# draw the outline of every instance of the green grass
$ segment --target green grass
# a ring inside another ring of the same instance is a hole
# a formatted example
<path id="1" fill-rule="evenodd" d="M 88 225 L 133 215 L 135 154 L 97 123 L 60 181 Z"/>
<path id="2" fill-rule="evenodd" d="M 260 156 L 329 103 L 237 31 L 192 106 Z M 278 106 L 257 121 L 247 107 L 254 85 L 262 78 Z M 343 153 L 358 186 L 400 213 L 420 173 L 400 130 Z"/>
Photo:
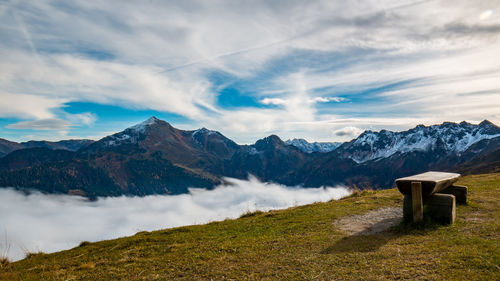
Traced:
<path id="1" fill-rule="evenodd" d="M 424 228 L 417 228 L 402 224 L 388 232 L 367 236 L 349 236 L 337 229 L 332 222 L 336 219 L 347 215 L 360 214 L 385 206 L 402 206 L 402 197 L 396 189 L 362 192 L 341 200 L 298 207 L 280 211 L 248 213 L 239 219 L 151 232 L 142 232 L 130 237 L 94 243 L 85 242 L 73 249 L 56 253 L 33 255 L 21 261 L 0 265 L 0 280 L 7 280 L 235 280 L 379 280 L 396 279 L 419 280 L 500 280 L 500 174 L 489 174 L 463 177 L 458 184 L 469 186 L 469 205 L 457 206 L 457 222 L 449 226 L 430 225 Z"/>

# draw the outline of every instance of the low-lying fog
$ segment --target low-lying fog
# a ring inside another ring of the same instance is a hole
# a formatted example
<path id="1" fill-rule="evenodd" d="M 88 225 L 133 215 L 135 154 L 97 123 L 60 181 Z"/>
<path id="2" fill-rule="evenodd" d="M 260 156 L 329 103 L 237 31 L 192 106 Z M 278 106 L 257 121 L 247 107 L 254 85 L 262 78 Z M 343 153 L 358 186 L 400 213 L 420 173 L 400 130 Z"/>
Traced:
<path id="1" fill-rule="evenodd" d="M 275 184 L 261 183 L 253 177 L 248 180 L 226 179 L 231 184 L 218 186 L 215 190 L 190 189 L 190 194 L 169 196 L 161 195 L 142 197 L 114 197 L 100 198 L 92 203 L 81 197 L 64 195 L 46 195 L 38 193 L 27 195 L 8 188 L 0 188 L 0 256 L 6 256 L 11 260 L 18 260 L 24 258 L 26 252 L 43 252 L 48 253 L 75 247 L 82 241 L 96 241 L 132 235 L 143 230 L 148 231 L 180 226 L 205 223 L 228 218 L 236 218 L 247 212 L 259 210 L 266 211 L 274 209 L 282 209 L 294 206 L 339 199 L 351 193 L 346 187 L 309 188 L 289 187 Z"/>

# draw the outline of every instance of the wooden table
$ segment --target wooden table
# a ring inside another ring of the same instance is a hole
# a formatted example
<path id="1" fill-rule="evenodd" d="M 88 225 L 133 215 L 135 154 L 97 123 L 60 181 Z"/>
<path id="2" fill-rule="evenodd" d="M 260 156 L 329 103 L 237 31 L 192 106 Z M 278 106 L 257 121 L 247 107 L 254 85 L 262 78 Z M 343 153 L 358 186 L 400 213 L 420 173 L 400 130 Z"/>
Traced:
<path id="1" fill-rule="evenodd" d="M 442 172 L 430 171 L 428 172 L 398 179 L 395 181 L 399 190 L 405 197 L 405 205 L 407 201 L 407 198 L 411 197 L 411 204 L 413 215 L 413 222 L 423 222 L 423 204 L 424 198 L 428 198 L 426 202 L 436 208 L 438 212 L 444 213 L 445 217 L 449 217 L 451 224 L 454 220 L 455 214 L 455 196 L 446 194 L 435 194 L 453 185 L 459 178 L 461 174 Z"/>
<path id="2" fill-rule="evenodd" d="M 450 186 L 460 178 L 460 174 L 443 172 L 431 171 L 411 176 L 397 179 L 396 184 L 400 192 L 405 195 L 409 195 L 412 193 L 411 188 L 411 182 L 420 182 L 422 186 L 422 196 L 427 197 L 444 189 Z"/>

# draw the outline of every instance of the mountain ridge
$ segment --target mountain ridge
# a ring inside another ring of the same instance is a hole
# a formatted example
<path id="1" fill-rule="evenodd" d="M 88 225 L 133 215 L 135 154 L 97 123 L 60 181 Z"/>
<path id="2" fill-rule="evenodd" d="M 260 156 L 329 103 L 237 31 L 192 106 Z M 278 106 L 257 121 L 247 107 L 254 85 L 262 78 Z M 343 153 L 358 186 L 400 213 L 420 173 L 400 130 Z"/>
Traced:
<path id="1" fill-rule="evenodd" d="M 500 128 L 486 120 L 477 125 L 464 122 L 458 123 L 446 122 L 442 124 L 428 126 L 420 125 L 406 131 L 394 132 L 383 130 L 378 132 L 366 131 L 357 138 L 342 144 L 328 152 L 305 152 L 303 148 L 288 143 L 273 135 L 263 138 L 250 145 L 239 145 L 219 132 L 203 128 L 195 130 L 181 130 L 162 120 L 152 117 L 145 121 L 97 141 L 86 142 L 75 151 L 74 147 L 79 145 L 75 139 L 72 146 L 64 148 L 69 153 L 64 153 L 54 145 L 19 149 L 0 158 L 0 186 L 10 186 L 18 188 L 31 188 L 51 193 L 64 193 L 75 192 L 89 197 L 115 195 L 179 194 L 188 192 L 189 187 L 212 188 L 223 181 L 223 177 L 247 178 L 250 173 L 261 180 L 289 185 L 321 186 L 343 184 L 360 188 L 369 187 L 382 188 L 391 187 L 396 177 L 429 169 L 452 170 L 459 165 L 466 174 L 466 167 L 474 167 L 474 171 L 484 169 L 483 165 L 473 164 L 467 165 L 467 161 L 482 159 L 497 163 L 494 159 L 483 156 L 500 149 Z"/>
<path id="2" fill-rule="evenodd" d="M 324 153 L 332 151 L 339 147 L 342 143 L 340 142 L 309 142 L 304 139 L 299 139 L 295 138 L 291 140 L 289 139 L 284 142 L 288 145 L 292 145 L 298 148 L 302 151 L 306 153 L 308 153 L 319 152 Z"/>
<path id="3" fill-rule="evenodd" d="M 76 151 L 83 147 L 87 146 L 96 141 L 88 139 L 74 139 L 55 141 L 56 142 L 43 140 L 41 141 L 36 141 L 32 140 L 20 143 L 0 138 L 0 158 L 16 150 L 31 148 L 37 148 L 44 147 L 53 150 L 57 149 L 62 150 Z"/>

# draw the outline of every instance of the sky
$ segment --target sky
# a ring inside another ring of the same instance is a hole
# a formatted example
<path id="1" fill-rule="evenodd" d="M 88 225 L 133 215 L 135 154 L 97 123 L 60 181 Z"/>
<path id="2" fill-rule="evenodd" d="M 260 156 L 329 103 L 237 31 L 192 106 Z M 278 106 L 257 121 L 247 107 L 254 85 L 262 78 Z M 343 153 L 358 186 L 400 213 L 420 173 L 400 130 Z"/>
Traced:
<path id="1" fill-rule="evenodd" d="M 430 125 L 448 121 L 458 122 L 464 120 L 475 123 L 486 119 L 500 124 L 500 0 L 434 0 L 277 1 L 154 1 L 98 1 L 0 0 L 0 137 L 16 141 L 82 138 L 98 139 L 155 116 L 181 129 L 207 128 L 217 130 L 239 143 L 250 143 L 274 133 L 283 138 L 303 138 L 309 141 L 348 141 L 367 129 L 405 130 L 420 124 Z"/>
<path id="2" fill-rule="evenodd" d="M 34 193 L 28 195 L 12 189 L 0 188 L 0 256 L 5 256 L 14 261 L 24 258 L 27 252 L 35 253 L 40 252 L 48 253 L 76 247 L 83 241 L 96 241 L 132 235 L 141 231 L 149 231 L 180 226 L 198 224 L 238 217 L 248 212 L 273 210 L 338 199 L 349 195 L 351 191 L 342 186 L 319 188 L 289 187 L 276 184 L 262 183 L 252 177 L 248 180 L 226 179 L 229 185 L 222 185 L 213 190 L 199 189 L 191 189 L 189 194 L 175 195 L 155 195 L 143 197 L 113 197 L 101 198 L 92 202 L 77 196 Z"/>

